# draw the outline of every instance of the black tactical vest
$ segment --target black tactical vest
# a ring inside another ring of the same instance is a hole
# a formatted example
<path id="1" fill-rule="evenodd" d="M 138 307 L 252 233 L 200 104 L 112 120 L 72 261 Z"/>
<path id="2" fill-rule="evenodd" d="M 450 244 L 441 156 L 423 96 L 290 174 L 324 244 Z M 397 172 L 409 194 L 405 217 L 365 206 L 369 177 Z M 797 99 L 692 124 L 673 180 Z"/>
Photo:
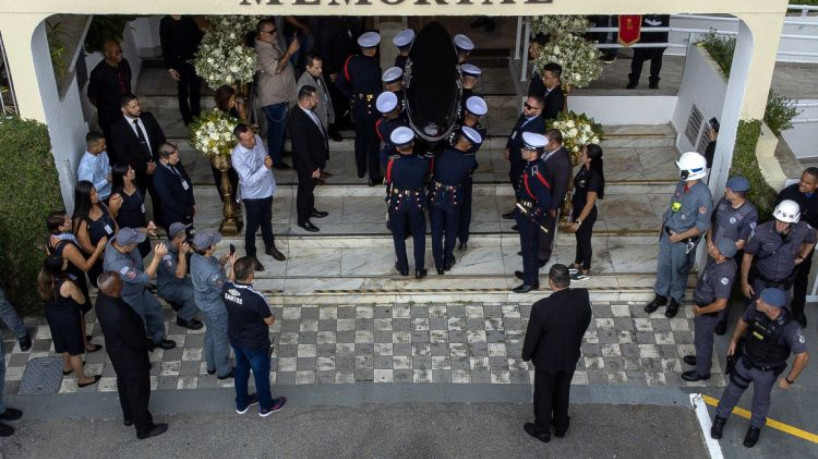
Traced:
<path id="1" fill-rule="evenodd" d="M 791 352 L 790 346 L 785 342 L 779 342 L 779 339 L 790 320 L 786 313 L 774 320 L 769 319 L 767 316 L 761 313 L 756 313 L 755 319 L 750 323 L 749 332 L 745 338 L 745 343 L 744 354 L 753 364 L 764 366 L 773 366 L 785 364 Z"/>

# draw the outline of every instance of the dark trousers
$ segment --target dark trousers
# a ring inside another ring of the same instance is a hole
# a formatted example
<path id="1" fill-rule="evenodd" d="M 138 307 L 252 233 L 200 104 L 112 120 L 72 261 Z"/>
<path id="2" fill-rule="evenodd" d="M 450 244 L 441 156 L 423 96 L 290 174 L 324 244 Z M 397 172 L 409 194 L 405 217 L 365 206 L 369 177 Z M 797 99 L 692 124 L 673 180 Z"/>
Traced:
<path id="1" fill-rule="evenodd" d="M 634 83 L 638 82 L 640 78 L 643 66 L 645 60 L 650 60 L 650 72 L 649 83 L 657 83 L 660 79 L 659 75 L 662 67 L 662 58 L 666 48 L 659 48 L 635 48 L 631 66 L 631 73 L 629 76 L 630 81 Z"/>
<path id="2" fill-rule="evenodd" d="M 564 433 L 568 429 L 570 421 L 568 414 L 571 381 L 573 376 L 573 372 L 559 372 L 553 373 L 541 370 L 535 370 L 534 413 L 537 430 L 548 432 L 553 422 L 555 432 Z"/>
<path id="3" fill-rule="evenodd" d="M 431 205 L 430 210 L 432 241 L 432 250 L 436 269 L 443 269 L 445 264 L 455 259 L 453 254 L 458 227 L 460 221 L 461 205 Z M 445 246 L 444 243 L 444 233 L 445 235 Z"/>
<path id="4" fill-rule="evenodd" d="M 272 220 L 272 210 L 273 198 L 270 197 L 259 199 L 244 199 L 246 224 L 245 241 L 245 248 L 247 256 L 256 257 L 255 235 L 260 227 L 264 244 L 266 249 L 275 246 L 271 220 Z"/>
<path id="5" fill-rule="evenodd" d="M 368 170 L 370 179 L 376 179 L 381 177 L 380 170 L 379 152 L 380 142 L 376 134 L 375 125 L 376 119 L 366 114 L 362 114 L 355 112 L 355 157 L 358 176 L 363 177 Z"/>
<path id="6" fill-rule="evenodd" d="M 518 227 L 521 243 L 521 247 L 523 262 L 524 284 L 535 286 L 539 286 L 539 281 L 538 277 L 539 273 L 538 258 L 537 256 L 539 244 L 539 234 L 542 231 L 529 218 L 525 216 L 516 208 L 515 216 Z"/>
<path id="7" fill-rule="evenodd" d="M 200 93 L 202 82 L 202 78 L 198 77 L 195 72 L 194 66 L 189 63 L 185 63 L 177 70 L 181 76 L 177 84 L 177 90 L 179 107 L 184 123 L 188 124 L 192 121 L 193 117 L 198 117 L 201 111 L 200 106 Z"/>
<path id="8" fill-rule="evenodd" d="M 510 165 L 509 176 L 510 181 L 515 191 L 518 191 L 520 184 L 520 179 L 523 173 L 525 166 L 525 161 L 512 161 Z"/>
<path id="9" fill-rule="evenodd" d="M 800 265 L 796 267 L 796 272 L 794 277 L 793 290 L 793 296 L 791 305 L 791 309 L 795 318 L 805 324 L 806 323 L 805 308 L 805 304 L 808 287 L 809 274 L 811 269 L 812 261 L 814 250 L 811 250 Z"/>
<path id="10" fill-rule="evenodd" d="M 425 262 L 425 244 L 426 226 L 425 215 L 423 209 L 396 211 L 390 213 L 390 219 L 394 244 L 398 266 L 404 269 L 408 270 L 408 259 L 406 249 L 406 236 L 407 222 L 413 238 L 415 266 L 416 270 L 424 268 Z"/>
<path id="11" fill-rule="evenodd" d="M 121 372 L 122 367 L 129 367 L 131 362 L 122 362 L 120 366 L 115 364 L 115 370 L 117 370 L 117 381 L 119 397 L 124 420 L 128 420 L 133 421 L 138 436 L 146 434 L 152 430 L 154 425 L 152 416 L 148 409 L 150 394 L 150 379 L 148 371 L 133 373 L 129 372 L 125 373 Z"/>
<path id="12" fill-rule="evenodd" d="M 472 209 L 472 203 L 473 181 L 472 177 L 467 177 L 462 184 L 462 197 L 459 215 L 459 222 L 457 232 L 458 238 L 461 243 L 465 243 L 469 240 Z"/>
<path id="13" fill-rule="evenodd" d="M 592 254 L 592 246 L 591 242 L 593 231 L 593 227 L 597 218 L 598 212 L 595 205 L 588 216 L 582 222 L 578 230 L 575 234 L 577 243 L 575 259 L 574 263 L 581 266 L 581 269 L 586 270 L 590 269 Z M 577 213 L 581 212 L 581 208 Z"/>
<path id="14" fill-rule="evenodd" d="M 539 240 L 538 251 L 538 261 L 548 263 L 552 255 L 554 237 L 557 224 L 557 218 L 551 217 L 547 212 L 543 218 L 543 226 L 547 228 L 548 232 L 547 234 L 540 231 L 537 232 Z"/>
<path id="15" fill-rule="evenodd" d="M 309 220 L 311 212 L 314 208 L 314 189 L 317 183 L 317 180 L 311 176 L 311 172 L 299 171 L 298 174 L 298 183 L 296 201 L 298 223 L 301 224 Z"/>

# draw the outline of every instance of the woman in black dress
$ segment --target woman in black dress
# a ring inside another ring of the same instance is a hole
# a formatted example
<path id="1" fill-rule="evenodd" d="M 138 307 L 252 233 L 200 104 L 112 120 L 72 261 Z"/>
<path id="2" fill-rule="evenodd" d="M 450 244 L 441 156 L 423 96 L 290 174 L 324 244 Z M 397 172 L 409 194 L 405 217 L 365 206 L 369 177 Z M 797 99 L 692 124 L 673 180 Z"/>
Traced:
<path id="1" fill-rule="evenodd" d="M 135 172 L 127 163 L 117 163 L 112 168 L 111 213 L 116 219 L 119 228 L 127 227 L 145 232 L 150 236 L 156 236 L 156 227 L 153 221 L 148 222 L 146 217 L 144 199 L 135 184 Z M 143 258 L 151 251 L 150 238 L 146 238 L 138 247 L 140 253 Z"/>
<path id="2" fill-rule="evenodd" d="M 86 301 L 85 296 L 77 285 L 67 277 L 66 272 L 69 265 L 68 259 L 57 255 L 47 255 L 38 279 L 38 291 L 41 298 L 46 301 L 45 312 L 54 345 L 55 351 L 63 355 L 63 375 L 74 373 L 80 388 L 91 385 L 99 381 L 100 375 L 90 377 L 85 374 L 82 356 L 84 349 L 83 341 L 81 305 Z"/>
<path id="3" fill-rule="evenodd" d="M 68 260 L 69 264 L 65 275 L 79 287 L 85 298 L 85 302 L 80 306 L 83 316 L 92 309 L 85 273 L 89 271 L 104 252 L 108 237 L 103 237 L 97 242 L 94 252 L 87 259 L 83 254 L 78 241 L 71 231 L 72 227 L 71 219 L 62 210 L 51 214 L 47 220 L 47 226 L 49 233 L 47 248 L 49 254 L 63 257 Z M 81 322 L 84 348 L 88 352 L 96 352 L 103 347 L 90 343 L 86 335 L 86 324 L 84 318 Z"/>
<path id="4" fill-rule="evenodd" d="M 106 206 L 100 201 L 96 190 L 92 183 L 87 181 L 79 181 L 75 188 L 74 199 L 75 205 L 72 220 L 73 233 L 86 257 L 91 257 L 96 250 L 96 247 L 103 238 L 109 239 L 119 230 L 114 218 Z M 101 254 L 87 271 L 91 284 L 96 288 L 96 280 L 103 269 L 103 257 Z"/>
<path id="5" fill-rule="evenodd" d="M 580 168 L 574 179 L 574 192 L 572 198 L 573 209 L 571 219 L 571 231 L 575 232 L 577 243 L 575 260 L 570 269 L 572 280 L 583 280 L 589 278 L 592 249 L 591 241 L 593 229 L 598 213 L 596 202 L 604 197 L 605 180 L 603 171 L 602 148 L 596 144 L 589 144 L 583 148 L 580 164 Z"/>

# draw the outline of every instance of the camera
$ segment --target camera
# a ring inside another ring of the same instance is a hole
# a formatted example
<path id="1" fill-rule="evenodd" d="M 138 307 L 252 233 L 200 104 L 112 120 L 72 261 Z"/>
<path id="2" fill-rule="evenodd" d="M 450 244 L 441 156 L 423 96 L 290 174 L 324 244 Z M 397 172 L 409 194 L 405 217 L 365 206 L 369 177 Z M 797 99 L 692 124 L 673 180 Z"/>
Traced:
<path id="1" fill-rule="evenodd" d="M 193 240 L 196 233 L 196 231 L 192 224 L 185 228 L 185 242 L 192 246 L 193 244 Z"/>
<path id="2" fill-rule="evenodd" d="M 709 124 L 712 129 L 717 133 L 718 133 L 720 128 L 720 124 L 716 117 L 714 117 L 709 120 Z"/>

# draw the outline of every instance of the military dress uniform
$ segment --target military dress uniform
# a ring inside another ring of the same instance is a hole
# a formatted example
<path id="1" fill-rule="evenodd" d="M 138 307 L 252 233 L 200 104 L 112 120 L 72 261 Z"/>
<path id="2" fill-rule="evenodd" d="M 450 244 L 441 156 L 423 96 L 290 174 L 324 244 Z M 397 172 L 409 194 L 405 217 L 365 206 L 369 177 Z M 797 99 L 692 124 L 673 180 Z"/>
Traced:
<path id="1" fill-rule="evenodd" d="M 377 121 L 376 127 L 378 138 L 382 141 L 383 145 L 379 152 L 379 158 L 382 167 L 385 171 L 390 159 L 396 157 L 398 154 L 395 149 L 395 145 L 390 140 L 391 133 L 397 128 L 403 126 L 408 127 L 408 124 L 402 116 L 394 119 L 382 118 Z"/>
<path id="2" fill-rule="evenodd" d="M 708 258 L 707 264 L 701 276 L 697 282 L 692 298 L 699 307 L 705 307 L 721 299 L 729 301 L 733 284 L 736 276 L 737 264 L 732 257 L 721 263 L 717 263 L 713 258 Z M 709 379 L 712 362 L 712 356 L 714 344 L 714 332 L 719 320 L 719 311 L 700 315 L 694 319 L 694 341 L 696 354 L 695 365 L 695 374 L 701 379 Z"/>
<path id="3" fill-rule="evenodd" d="M 792 278 L 795 268 L 795 260 L 799 255 L 803 243 L 814 244 L 816 240 L 815 230 L 805 222 L 791 223 L 788 231 L 782 235 L 775 230 L 776 219 L 757 226 L 752 236 L 745 247 L 745 253 L 753 255 L 753 264 L 748 277 L 748 281 L 754 290 L 756 299 L 765 288 L 774 287 L 788 291 L 792 286 Z"/>
<path id="4" fill-rule="evenodd" d="M 541 116 L 527 117 L 521 114 L 518 118 L 507 141 L 506 148 L 510 151 L 509 159 L 510 163 L 509 178 L 516 192 L 519 192 L 519 187 L 521 175 L 526 166 L 526 162 L 522 159 L 521 152 L 521 148 L 523 144 L 522 134 L 526 132 L 537 133 L 541 133 L 545 131 L 545 122 Z"/>
<path id="5" fill-rule="evenodd" d="M 538 260 L 540 225 L 545 224 L 545 215 L 551 205 L 551 187 L 544 175 L 544 162 L 540 157 L 534 161 L 528 162 L 522 172 L 517 189 L 517 202 L 527 210 L 525 215 L 519 208 L 515 208 L 515 216 L 519 231 L 523 263 L 523 286 L 530 286 L 534 289 L 539 287 L 538 275 L 539 271 Z"/>
<path id="6" fill-rule="evenodd" d="M 460 245 L 459 250 L 465 250 L 469 239 L 472 210 L 473 182 L 473 173 L 479 166 L 477 159 L 477 152 L 482 144 L 477 145 L 473 144 L 467 153 L 474 155 L 475 159 L 474 167 L 463 182 L 462 187 L 463 195 L 460 214 L 460 222 L 458 226 L 458 238 Z M 481 97 L 473 96 L 466 100 L 466 109 L 474 115 L 480 117 L 487 113 L 487 105 Z M 461 118 L 455 126 L 448 142 L 453 146 L 456 141 L 462 126 L 466 126 Z M 487 129 L 479 120 L 475 125 L 470 127 L 477 131 L 483 141 L 487 139 L 488 134 Z"/>
<path id="7" fill-rule="evenodd" d="M 162 257 L 157 270 L 157 282 L 158 292 L 161 297 L 171 305 L 173 309 L 177 311 L 178 319 L 188 324 L 194 324 L 194 317 L 197 309 L 194 298 L 193 285 L 190 276 L 186 276 L 182 279 L 176 278 L 176 272 L 179 261 L 179 254 L 170 243 L 166 244 L 168 249 L 168 253 Z"/>

